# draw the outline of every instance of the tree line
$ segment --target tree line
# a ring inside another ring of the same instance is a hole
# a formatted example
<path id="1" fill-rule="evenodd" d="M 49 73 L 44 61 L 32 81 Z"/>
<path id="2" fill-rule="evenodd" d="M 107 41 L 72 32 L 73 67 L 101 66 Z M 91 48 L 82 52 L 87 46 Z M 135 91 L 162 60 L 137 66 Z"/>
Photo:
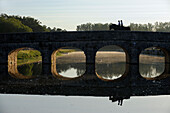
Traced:
<path id="1" fill-rule="evenodd" d="M 54 28 L 56 27 L 52 28 L 45 26 L 47 25 L 43 25 L 41 24 L 43 23 L 38 20 L 34 18 L 30 17 L 23 16 L 22 18 L 22 16 L 18 16 L 17 14 L 17 16 L 13 15 L 1 14 L 0 17 L 0 33 L 4 33 L 17 32 L 58 32 L 65 31 L 67 30 L 63 30 L 60 28 Z"/>
<path id="2" fill-rule="evenodd" d="M 146 24 L 130 23 L 129 28 L 130 26 L 131 31 L 146 31 L 161 32 L 170 32 L 170 22 L 155 22 L 154 24 L 150 23 Z M 106 24 L 98 23 L 93 23 L 95 24 L 91 23 L 88 23 L 84 24 L 78 25 L 76 30 L 79 31 L 92 31 L 105 30 L 109 30 L 109 25 L 112 23 L 104 23 Z"/>
<path id="3" fill-rule="evenodd" d="M 30 17 L 14 15 L 0 14 L 0 33 L 18 32 L 59 32 L 66 31 L 65 29 L 63 30 L 64 29 L 54 27 L 54 28 L 47 27 L 46 25 L 42 25 L 42 22 L 32 17 Z M 132 23 L 131 22 L 129 26 L 131 30 L 132 31 L 145 31 L 162 32 L 170 32 L 170 22 L 155 22 L 154 24 L 150 23 L 144 24 Z M 109 30 L 109 25 L 112 23 L 86 23 L 84 24 L 78 25 L 76 29 L 78 31 L 94 31 L 105 30 Z"/>

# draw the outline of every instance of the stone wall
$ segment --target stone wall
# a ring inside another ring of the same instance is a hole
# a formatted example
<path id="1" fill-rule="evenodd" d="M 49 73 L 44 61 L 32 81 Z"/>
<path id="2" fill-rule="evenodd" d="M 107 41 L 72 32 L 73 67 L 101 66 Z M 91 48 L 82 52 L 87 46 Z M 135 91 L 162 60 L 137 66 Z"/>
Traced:
<path id="1" fill-rule="evenodd" d="M 109 96 L 112 95 L 125 95 L 125 97 L 129 96 L 140 95 L 151 95 L 166 94 L 170 94 L 170 89 L 166 89 L 170 87 L 170 78 L 168 77 L 170 74 L 169 68 L 170 60 L 170 33 L 152 32 L 143 32 L 121 31 L 89 31 L 87 32 L 68 32 L 34 33 L 20 33 L 4 34 L 0 34 L 0 65 L 1 71 L 0 89 L 0 93 L 13 93 L 36 94 L 49 94 L 72 95 Z M 85 53 L 86 57 L 86 73 L 82 77 L 68 81 L 61 80 L 51 77 L 51 54 L 56 50 L 62 47 L 73 47 L 81 49 Z M 10 52 L 19 48 L 23 48 L 25 47 L 33 48 L 40 51 L 42 55 L 43 71 L 43 76 L 32 80 L 20 80 L 14 79 L 9 77 L 7 70 L 8 70 L 8 55 Z M 95 56 L 97 51 L 101 48 L 108 45 L 116 45 L 122 47 L 126 54 L 126 75 L 120 79 L 115 81 L 103 81 L 96 76 L 95 71 Z M 164 78 L 153 80 L 148 80 L 142 77 L 139 73 L 139 56 L 141 51 L 150 47 L 158 47 L 163 49 L 166 54 L 166 56 Z M 39 90 L 35 89 L 39 88 Z M 10 86 L 13 85 L 13 87 Z M 33 88 L 33 90 L 30 89 Z"/>

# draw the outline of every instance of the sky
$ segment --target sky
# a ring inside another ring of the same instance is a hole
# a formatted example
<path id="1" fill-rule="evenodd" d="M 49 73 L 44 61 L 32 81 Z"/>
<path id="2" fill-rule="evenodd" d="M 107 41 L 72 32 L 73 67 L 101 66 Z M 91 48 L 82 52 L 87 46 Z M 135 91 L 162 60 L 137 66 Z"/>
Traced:
<path id="1" fill-rule="evenodd" d="M 128 25 L 131 23 L 153 23 L 157 21 L 160 22 L 169 22 L 170 20 L 170 0 L 0 0 L 0 13 L 5 13 L 9 15 L 31 16 L 32 17 L 37 19 L 42 22 L 43 25 L 46 25 L 50 27 L 53 27 L 65 29 L 69 31 L 73 31 L 76 30 L 76 26 L 82 24 L 89 23 L 87 22 L 96 23 L 117 23 L 118 20 L 123 20 L 124 24 L 124 25 Z"/>

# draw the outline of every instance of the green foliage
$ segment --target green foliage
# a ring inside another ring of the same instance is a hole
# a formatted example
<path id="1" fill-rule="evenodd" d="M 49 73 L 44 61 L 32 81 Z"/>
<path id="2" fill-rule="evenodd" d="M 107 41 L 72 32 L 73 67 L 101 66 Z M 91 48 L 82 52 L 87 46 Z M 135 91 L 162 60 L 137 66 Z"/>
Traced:
<path id="1" fill-rule="evenodd" d="M 164 22 L 166 23 L 160 22 L 155 22 L 154 24 L 150 23 L 146 24 L 140 24 L 130 23 L 131 32 L 132 31 L 148 31 L 163 32 L 170 32 L 170 22 Z M 105 30 L 109 30 L 109 24 L 107 23 L 103 24 L 101 23 L 93 23 L 95 24 L 89 23 L 85 23 L 87 24 L 82 24 L 77 26 L 77 31 L 94 31 Z"/>
<path id="2" fill-rule="evenodd" d="M 41 56 L 41 53 L 37 50 L 20 50 L 18 53 L 17 58 L 20 59 L 28 59 Z"/>
<path id="3" fill-rule="evenodd" d="M 20 50 L 17 55 L 17 63 L 18 67 L 20 65 L 28 64 L 36 62 L 38 62 L 42 61 L 42 57 L 40 52 L 37 50 Z"/>
<path id="4" fill-rule="evenodd" d="M 77 31 L 94 31 L 105 30 L 109 30 L 109 24 L 107 23 L 104 24 L 100 23 L 93 23 L 95 24 L 89 23 L 85 23 L 87 24 L 82 24 L 77 26 Z"/>
<path id="5" fill-rule="evenodd" d="M 21 23 L 22 22 L 14 18 L 10 18 L 0 17 L 0 33 L 4 33 L 15 32 L 32 32 L 32 29 L 29 27 Z"/>
<path id="6" fill-rule="evenodd" d="M 130 23 L 130 27 L 132 31 L 148 31 L 163 32 L 170 32 L 170 22 L 164 22 L 166 23 L 160 22 L 156 22 L 153 24 L 150 23 L 146 24 L 138 24 Z"/>
<path id="7" fill-rule="evenodd" d="M 42 70 L 42 63 L 36 64 L 38 63 L 29 63 L 31 64 L 26 64 L 18 66 L 17 68 L 19 72 L 20 73 L 24 75 L 25 76 L 36 76 L 41 74 Z"/>
<path id="8" fill-rule="evenodd" d="M 47 25 L 40 25 L 43 23 L 38 20 L 31 17 L 27 17 L 23 16 L 24 17 L 12 15 L 11 16 L 6 14 L 1 14 L 0 17 L 1 18 L 0 21 L 0 33 L 16 32 L 60 32 L 65 31 L 67 30 L 63 30 L 59 28 L 55 28 L 55 26 L 52 30 L 51 28 L 46 26 Z M 13 27 L 14 26 L 16 27 Z"/>
<path id="9" fill-rule="evenodd" d="M 19 69 L 19 72 L 23 74 L 25 76 L 32 76 L 33 74 L 33 68 L 34 64 L 32 63 L 33 64 L 28 64 L 23 66 L 24 68 L 24 70 L 21 66 Z M 20 69 L 21 67 L 22 69 L 23 70 Z"/>
<path id="10" fill-rule="evenodd" d="M 29 54 L 33 57 L 37 57 L 42 55 L 41 54 L 40 51 L 36 50 L 30 50 Z"/>
<path id="11" fill-rule="evenodd" d="M 46 28 L 46 26 L 39 25 L 42 23 L 36 19 L 35 19 L 31 17 L 27 17 L 23 16 L 25 17 L 17 16 L 13 16 L 15 15 L 10 16 L 6 14 L 1 14 L 0 18 L 1 17 L 8 19 L 12 18 L 16 18 L 14 19 L 18 20 L 23 24 L 31 28 L 33 32 L 44 32 L 49 30 Z"/>
<path id="12" fill-rule="evenodd" d="M 56 52 L 56 56 L 60 56 L 64 54 L 70 53 L 71 52 L 75 52 L 77 50 L 73 49 L 60 49 Z"/>
<path id="13" fill-rule="evenodd" d="M 155 26 L 156 31 L 161 32 L 161 31 L 166 32 L 170 32 L 170 22 L 164 22 L 166 23 L 161 22 L 157 22 L 156 21 Z"/>
<path id="14" fill-rule="evenodd" d="M 66 32 L 65 28 L 63 31 L 61 28 L 56 28 L 55 26 L 52 30 L 49 26 L 47 29 L 51 32 Z"/>

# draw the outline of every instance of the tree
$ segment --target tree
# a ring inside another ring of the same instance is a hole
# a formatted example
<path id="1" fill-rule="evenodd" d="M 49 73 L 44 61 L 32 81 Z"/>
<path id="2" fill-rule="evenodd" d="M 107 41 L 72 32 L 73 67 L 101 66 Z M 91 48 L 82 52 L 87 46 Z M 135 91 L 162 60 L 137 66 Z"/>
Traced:
<path id="1" fill-rule="evenodd" d="M 31 28 L 32 28 L 33 32 L 49 32 L 47 28 L 45 27 L 47 26 L 42 26 L 40 21 L 38 21 L 38 20 L 31 17 L 27 17 L 23 16 L 25 17 L 15 16 L 9 16 L 9 18 L 12 18 L 10 17 L 15 18 L 19 20 L 25 25 L 26 25 Z"/>
<path id="2" fill-rule="evenodd" d="M 131 31 L 145 31 L 160 32 L 170 32 L 170 22 L 164 22 L 166 23 L 160 22 L 155 22 L 154 24 L 150 23 L 144 24 L 130 23 L 130 27 Z M 76 30 L 79 31 L 94 31 L 105 30 L 109 30 L 109 24 L 107 23 L 104 24 L 100 23 L 93 23 L 95 24 L 89 23 L 84 24 L 78 25 Z"/>
<path id="3" fill-rule="evenodd" d="M 166 23 L 160 22 L 156 22 L 155 25 L 155 30 L 159 32 L 163 32 L 161 31 L 166 32 L 170 32 L 170 22 L 164 22 Z"/>
<path id="4" fill-rule="evenodd" d="M 67 30 L 63 30 L 60 28 L 55 28 L 55 26 L 52 30 L 51 28 L 46 26 L 47 25 L 40 25 L 43 23 L 38 20 L 31 17 L 27 17 L 23 16 L 23 17 L 16 15 L 18 16 L 12 15 L 11 16 L 6 14 L 1 14 L 0 17 L 4 18 L 5 19 L 10 19 L 10 18 L 18 20 L 24 25 L 32 29 L 32 32 L 58 32 L 65 31 Z M 24 31 L 19 31 L 22 32 Z"/>
<path id="5" fill-rule="evenodd" d="M 105 30 L 109 30 L 109 24 L 107 23 L 103 24 L 101 23 L 97 23 L 93 24 L 91 23 L 88 23 L 84 24 L 78 25 L 76 30 L 79 31 L 92 31 Z"/>
<path id="6" fill-rule="evenodd" d="M 156 22 L 153 24 L 150 23 L 146 24 L 138 24 L 130 23 L 130 27 L 132 31 L 148 31 L 163 32 L 170 32 L 170 22 L 164 22 L 166 23 L 160 22 Z"/>
<path id="7" fill-rule="evenodd" d="M 10 18 L 0 17 L 0 33 L 4 33 L 15 32 L 32 32 L 32 29 L 29 27 L 21 23 L 22 22 L 14 18 Z"/>

